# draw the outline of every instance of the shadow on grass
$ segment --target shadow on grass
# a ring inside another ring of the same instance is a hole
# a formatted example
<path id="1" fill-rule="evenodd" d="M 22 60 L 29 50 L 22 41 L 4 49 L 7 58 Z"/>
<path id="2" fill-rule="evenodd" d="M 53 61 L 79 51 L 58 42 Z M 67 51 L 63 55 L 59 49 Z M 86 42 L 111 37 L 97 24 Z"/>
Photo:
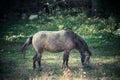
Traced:
<path id="1" fill-rule="evenodd" d="M 86 71 L 86 76 L 89 77 L 89 80 L 119 80 L 120 78 L 120 59 L 116 60 L 118 61 L 112 62 L 111 63 L 109 62 L 110 63 L 97 62 L 91 66 L 93 67 L 89 69 L 84 69 L 85 73 Z"/>
<path id="2" fill-rule="evenodd" d="M 120 57 L 117 61 L 110 63 L 103 64 L 104 72 L 106 73 L 105 76 L 112 77 L 117 77 L 115 78 L 120 77 Z"/>

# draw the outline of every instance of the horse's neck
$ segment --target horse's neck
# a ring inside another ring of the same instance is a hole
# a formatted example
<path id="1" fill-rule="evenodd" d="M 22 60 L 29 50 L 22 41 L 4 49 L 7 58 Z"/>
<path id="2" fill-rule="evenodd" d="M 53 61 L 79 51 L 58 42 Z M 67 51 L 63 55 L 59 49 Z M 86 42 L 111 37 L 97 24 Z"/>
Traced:
<path id="1" fill-rule="evenodd" d="M 83 38 L 76 34 L 77 39 L 80 44 L 79 45 L 82 52 L 84 52 L 88 50 L 88 45 L 87 44 Z"/>

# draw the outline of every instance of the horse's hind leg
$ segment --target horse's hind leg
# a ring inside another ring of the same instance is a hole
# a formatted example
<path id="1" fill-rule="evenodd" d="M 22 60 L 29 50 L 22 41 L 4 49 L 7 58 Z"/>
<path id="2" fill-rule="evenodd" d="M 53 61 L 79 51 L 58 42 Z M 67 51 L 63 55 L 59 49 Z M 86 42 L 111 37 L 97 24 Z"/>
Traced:
<path id="1" fill-rule="evenodd" d="M 41 70 L 41 64 L 42 52 L 40 50 L 37 54 L 37 60 L 39 68 L 40 72 Z"/>
<path id="2" fill-rule="evenodd" d="M 33 58 L 33 71 L 36 67 L 36 63 L 37 59 L 37 54 L 35 54 Z"/>

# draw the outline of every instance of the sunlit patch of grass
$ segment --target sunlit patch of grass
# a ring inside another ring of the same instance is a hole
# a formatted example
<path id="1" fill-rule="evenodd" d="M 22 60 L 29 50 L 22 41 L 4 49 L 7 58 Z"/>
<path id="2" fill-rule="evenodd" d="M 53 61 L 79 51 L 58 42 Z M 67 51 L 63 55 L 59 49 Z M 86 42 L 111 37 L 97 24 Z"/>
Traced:
<path id="1" fill-rule="evenodd" d="M 22 33 L 18 35 L 5 36 L 5 40 L 10 41 L 14 41 L 12 40 L 17 39 L 21 37 L 25 37 Z"/>

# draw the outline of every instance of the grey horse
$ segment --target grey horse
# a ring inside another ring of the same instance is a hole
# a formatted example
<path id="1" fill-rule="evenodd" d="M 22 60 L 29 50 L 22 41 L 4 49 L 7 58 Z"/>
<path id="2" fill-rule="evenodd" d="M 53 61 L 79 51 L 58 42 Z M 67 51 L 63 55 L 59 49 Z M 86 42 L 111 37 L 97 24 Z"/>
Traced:
<path id="1" fill-rule="evenodd" d="M 33 69 L 37 68 L 36 67 L 36 60 L 38 63 L 40 71 L 41 69 L 41 59 L 43 51 L 54 52 L 54 53 L 59 52 L 63 52 L 64 50 L 63 61 L 62 68 L 67 67 L 67 68 L 69 67 L 68 64 L 69 54 L 71 50 L 75 49 L 79 51 L 81 55 L 81 60 L 83 67 L 88 67 L 90 62 L 89 60 L 91 55 L 92 55 L 91 51 L 89 49 L 87 44 L 83 38 L 82 38 L 78 35 L 72 31 L 70 30 L 62 30 L 58 31 L 40 31 L 29 37 L 23 45 L 21 49 L 22 52 L 24 52 L 30 44 L 32 44 L 35 50 L 35 54 L 33 58 Z"/>

